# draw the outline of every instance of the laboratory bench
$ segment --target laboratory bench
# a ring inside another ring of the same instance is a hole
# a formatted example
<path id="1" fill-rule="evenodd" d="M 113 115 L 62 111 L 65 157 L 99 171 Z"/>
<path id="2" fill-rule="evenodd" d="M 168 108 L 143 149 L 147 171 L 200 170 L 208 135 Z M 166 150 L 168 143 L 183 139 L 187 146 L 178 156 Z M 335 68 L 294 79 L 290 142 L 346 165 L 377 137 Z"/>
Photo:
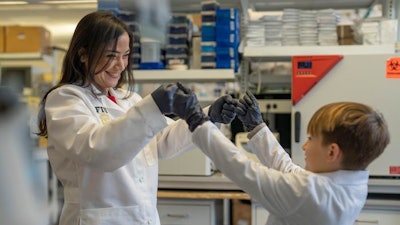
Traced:
<path id="1" fill-rule="evenodd" d="M 219 172 L 217 172 L 209 176 L 196 176 L 174 175 L 159 175 L 159 183 L 158 185 L 159 189 L 189 189 L 212 190 L 231 190 L 242 191 L 239 187 L 223 174 Z"/>
<path id="2" fill-rule="evenodd" d="M 158 193 L 160 220 L 168 222 L 164 224 L 178 224 L 189 224 L 234 225 L 239 224 L 264 225 L 268 217 L 268 213 L 259 203 L 252 201 L 250 196 L 242 190 L 228 178 L 224 174 L 217 172 L 210 176 L 169 176 L 163 175 L 159 176 L 159 189 Z M 398 221 L 400 221 L 400 199 L 396 198 L 388 199 L 375 198 L 372 193 L 384 193 L 384 195 L 392 194 L 398 196 L 399 192 L 398 180 L 391 180 L 369 179 L 369 186 L 370 195 L 355 225 L 374 224 L 398 225 Z M 252 204 L 246 208 L 241 208 L 240 211 L 234 210 L 234 204 L 239 201 L 246 200 Z M 248 223 L 238 222 L 236 213 L 250 220 Z M 205 203 L 208 209 L 204 211 L 200 209 Z M 198 222 L 198 218 L 204 219 Z M 203 221 L 212 221 L 205 223 Z"/>
<path id="3" fill-rule="evenodd" d="M 241 209 L 241 214 L 246 214 L 243 210 L 246 205 L 240 205 L 242 199 L 250 202 L 250 196 L 244 192 L 235 184 L 229 179 L 221 173 L 217 172 L 209 176 L 185 176 L 163 175 L 159 176 L 158 207 L 160 218 L 162 224 L 189 224 L 194 225 L 198 224 L 223 225 L 227 225 L 236 224 L 234 216 L 239 214 L 231 212 L 234 210 Z M 251 207 L 249 204 L 246 209 L 248 215 L 247 218 L 251 217 Z"/>
<path id="4" fill-rule="evenodd" d="M 246 193 L 222 173 L 218 172 L 208 176 L 160 175 L 158 189 L 158 208 L 160 217 L 162 224 L 219 225 L 235 225 L 239 224 L 256 225 L 265 224 L 268 214 L 266 210 L 256 202 Z M 368 198 L 364 208 L 360 215 L 359 219 L 355 224 L 359 225 L 364 224 L 377 224 L 398 225 L 400 218 L 399 180 L 389 180 L 369 179 L 369 189 L 370 193 L 380 193 L 386 196 L 398 196 L 394 199 Z M 57 189 L 57 180 L 48 165 L 47 156 L 47 152 L 37 148 L 34 152 L 35 159 L 43 170 L 43 183 L 49 187 L 51 194 L 48 196 L 52 211 L 50 221 L 54 222 L 57 221 L 60 208 L 59 201 L 59 195 Z M 238 215 L 242 219 L 247 219 L 248 223 L 238 220 Z"/>

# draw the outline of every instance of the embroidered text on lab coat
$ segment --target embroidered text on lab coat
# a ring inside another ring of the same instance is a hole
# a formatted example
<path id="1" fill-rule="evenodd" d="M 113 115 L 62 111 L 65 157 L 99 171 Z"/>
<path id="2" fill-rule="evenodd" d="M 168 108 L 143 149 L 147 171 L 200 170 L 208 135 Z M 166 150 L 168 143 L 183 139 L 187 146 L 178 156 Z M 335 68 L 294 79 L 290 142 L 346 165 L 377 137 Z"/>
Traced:
<path id="1" fill-rule="evenodd" d="M 99 115 L 101 121 L 103 125 L 107 124 L 110 120 L 111 122 L 111 118 L 106 108 L 101 106 L 95 106 L 96 111 Z"/>

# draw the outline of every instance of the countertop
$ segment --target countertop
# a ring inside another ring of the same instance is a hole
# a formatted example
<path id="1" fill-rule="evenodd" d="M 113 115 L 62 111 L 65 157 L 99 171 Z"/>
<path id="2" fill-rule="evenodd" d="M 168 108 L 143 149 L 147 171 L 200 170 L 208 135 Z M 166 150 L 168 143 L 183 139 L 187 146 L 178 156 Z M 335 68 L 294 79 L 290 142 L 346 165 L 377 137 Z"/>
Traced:
<path id="1" fill-rule="evenodd" d="M 217 172 L 210 176 L 185 176 L 179 175 L 180 176 L 169 175 L 160 175 L 159 178 L 159 186 L 158 184 L 159 189 L 174 189 L 207 190 L 223 190 L 238 191 L 242 191 L 239 187 L 228 178 L 220 172 Z"/>

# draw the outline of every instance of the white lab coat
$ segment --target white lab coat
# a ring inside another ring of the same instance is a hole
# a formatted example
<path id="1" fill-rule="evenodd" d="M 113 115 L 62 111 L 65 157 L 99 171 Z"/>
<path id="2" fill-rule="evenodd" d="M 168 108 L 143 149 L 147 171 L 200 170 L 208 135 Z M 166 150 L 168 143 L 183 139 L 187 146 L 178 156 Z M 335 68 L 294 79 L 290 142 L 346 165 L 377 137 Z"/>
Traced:
<path id="1" fill-rule="evenodd" d="M 48 224 L 48 219 L 47 199 L 42 190 L 48 189 L 41 181 L 41 171 L 33 155 L 33 150 L 28 127 L 29 118 L 27 108 L 14 106 L 6 112 L 0 109 L 0 178 L 1 182 L 0 201 L 0 211 L 1 225 L 20 225 L 24 224 L 37 225 L 41 225 Z M 11 100 L 17 100 L 15 95 L 11 95 L 0 96 L 1 109 L 3 101 L 7 98 Z"/>
<path id="2" fill-rule="evenodd" d="M 45 107 L 48 130 L 48 155 L 52 168 L 64 187 L 64 205 L 60 219 L 60 225 L 107 225 L 160 224 L 159 218 L 156 206 L 158 181 L 158 158 L 168 158 L 194 148 L 191 139 L 191 134 L 185 121 L 180 120 L 168 126 L 167 118 L 162 115 L 150 95 L 142 99 L 136 92 L 129 99 L 123 99 L 126 91 L 120 90 L 111 90 L 111 94 L 117 98 L 118 105 L 113 102 L 103 95 L 97 96 L 92 93 L 92 89 L 98 92 L 93 86 L 84 88 L 73 85 L 65 85 L 51 92 L 48 96 Z"/>
<path id="3" fill-rule="evenodd" d="M 263 165 L 255 162 L 246 157 L 233 143 L 224 137 L 211 122 L 206 122 L 197 128 L 193 133 L 193 141 L 205 154 L 209 156 L 220 170 L 246 192 L 251 195 L 252 199 L 260 203 L 270 213 L 267 224 L 272 225 L 352 225 L 359 214 L 366 200 L 367 194 L 368 171 L 342 171 L 320 174 L 311 173 L 293 164 L 289 156 L 279 144 L 269 129 L 265 127 L 256 133 L 247 144 L 256 153 Z"/>

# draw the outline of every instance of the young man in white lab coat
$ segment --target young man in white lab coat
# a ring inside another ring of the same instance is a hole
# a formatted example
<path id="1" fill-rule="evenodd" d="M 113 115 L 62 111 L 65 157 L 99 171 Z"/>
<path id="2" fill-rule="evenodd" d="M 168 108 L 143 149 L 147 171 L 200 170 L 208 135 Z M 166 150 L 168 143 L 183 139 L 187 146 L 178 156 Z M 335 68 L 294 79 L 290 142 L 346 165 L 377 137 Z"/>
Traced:
<path id="1" fill-rule="evenodd" d="M 389 141 L 389 136 L 387 126 L 382 116 L 368 106 L 352 102 L 344 102 L 328 104 L 317 111 L 311 119 L 308 128 L 309 137 L 303 146 L 306 158 L 306 165 L 305 170 L 294 164 L 263 121 L 256 99 L 249 91 L 241 98 L 236 109 L 237 116 L 243 123 L 246 130 L 250 131 L 248 144 L 252 150 L 258 157 L 262 164 L 254 162 L 248 158 L 210 122 L 197 104 L 196 96 L 188 89 L 181 86 L 175 95 L 174 104 L 175 113 L 185 119 L 193 132 L 193 141 L 205 154 L 209 156 L 220 170 L 246 192 L 250 194 L 253 200 L 259 202 L 269 213 L 267 225 L 353 225 L 366 200 L 367 194 L 368 172 L 365 167 L 381 154 Z M 190 107 L 183 105 L 184 101 L 193 103 Z"/>

